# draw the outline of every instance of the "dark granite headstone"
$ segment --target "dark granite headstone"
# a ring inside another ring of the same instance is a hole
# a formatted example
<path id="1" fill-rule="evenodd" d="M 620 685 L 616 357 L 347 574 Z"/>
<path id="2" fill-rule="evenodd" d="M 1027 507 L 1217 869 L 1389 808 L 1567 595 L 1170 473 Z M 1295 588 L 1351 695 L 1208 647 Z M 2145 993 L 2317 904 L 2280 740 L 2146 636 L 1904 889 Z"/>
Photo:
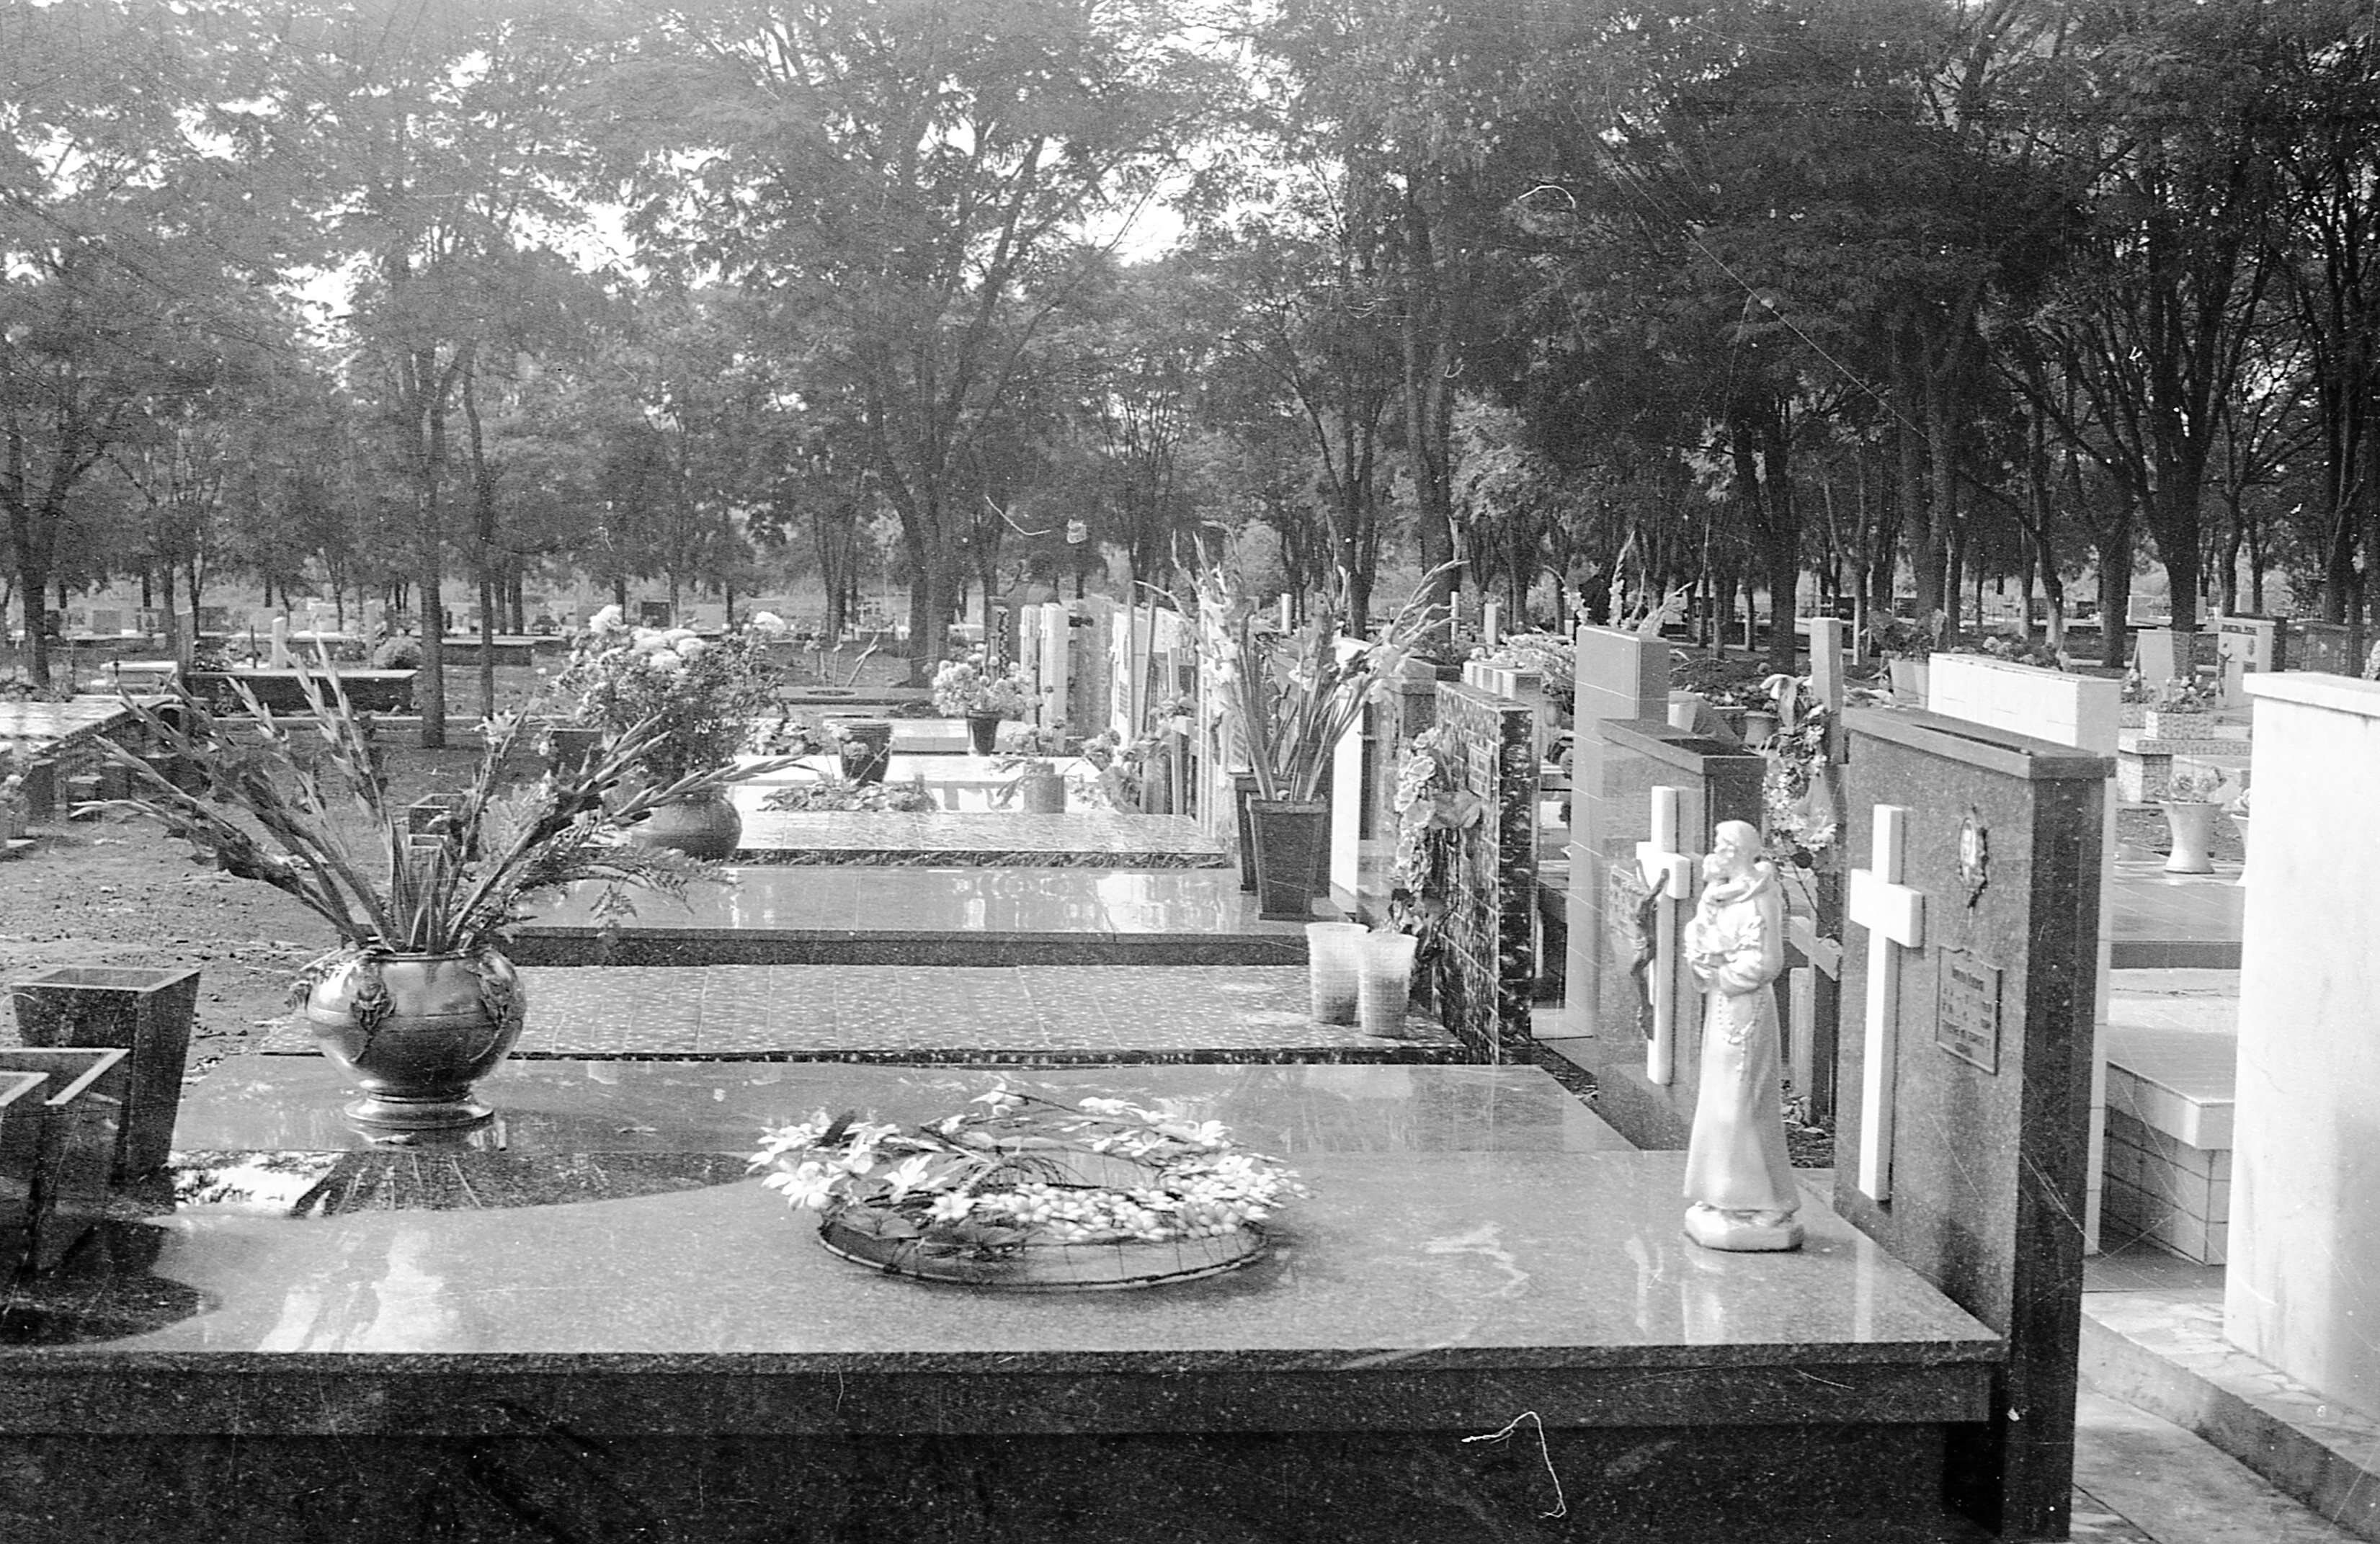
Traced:
<path id="1" fill-rule="evenodd" d="M 1583 939 L 1572 932 L 1572 958 L 1589 949 L 1597 959 L 1588 1010 L 1592 1065 L 1600 1088 L 1597 1111 L 1638 1145 L 1650 1148 L 1682 1148 L 1692 1125 L 1700 1040 L 1700 995 L 1682 958 L 1674 958 L 1668 988 L 1675 1001 L 1674 1076 L 1664 1086 L 1646 1077 L 1645 1030 L 1658 962 L 1639 971 L 1629 968 L 1646 945 L 1634 939 L 1624 913 L 1610 906 L 1616 870 L 1624 876 L 1636 866 L 1636 845 L 1652 836 L 1652 790 L 1658 785 L 1678 789 L 1679 837 L 1683 856 L 1695 859 L 1708 851 L 1717 824 L 1731 819 L 1757 822 L 1764 760 L 1660 722 L 1603 723 L 1598 847 L 1589 852 L 1573 847 L 1573 917 L 1582 864 L 1598 899 L 1593 931 Z M 1574 977 L 1570 988 L 1575 1010 L 1580 990 Z"/>
<path id="2" fill-rule="evenodd" d="M 1951 1460 L 1963 1511 L 2010 1538 L 2063 1538 L 2070 1494 L 2101 857 L 2107 759 L 1945 716 L 1855 710 L 1846 715 L 1851 735 L 1849 860 L 1857 869 L 1874 865 L 1870 810 L 1880 804 L 1905 809 L 1900 881 L 1923 895 L 1922 943 L 1900 952 L 1899 993 L 1891 1006 L 1895 1075 L 1887 1092 L 1893 1126 L 1886 1201 L 1862 1192 L 1863 1112 L 1857 1097 L 1867 1051 L 1866 989 L 1877 951 L 1868 928 L 1850 927 L 1844 962 L 1836 1206 L 1844 1215 L 2010 1342 L 2010 1361 L 1996 1380 L 1992 1417 Z"/>
<path id="3" fill-rule="evenodd" d="M 1566 906 L 1564 1033 L 1577 1038 L 1595 1035 L 1599 978 L 1606 954 L 1602 942 L 1605 873 L 1591 855 L 1606 850 L 1597 834 L 1604 821 L 1603 724 L 1666 721 L 1669 699 L 1669 645 L 1661 639 L 1611 628 L 1583 626 L 1576 631 L 1571 818 L 1573 839 L 1569 849 L 1569 889 Z"/>
<path id="4" fill-rule="evenodd" d="M 1489 1063 L 1524 1057 L 1531 1044 L 1530 1000 L 1536 972 L 1533 930 L 1536 867 L 1536 819 L 1538 769 L 1532 709 L 1474 687 L 1445 681 L 1436 687 L 1436 723 L 1452 736 L 1451 755 L 1468 791 L 1483 802 L 1484 819 L 1454 836 L 1454 885 L 1447 896 L 1442 942 L 1427 975 L 1431 999 L 1442 1024 L 1475 1056 Z"/>

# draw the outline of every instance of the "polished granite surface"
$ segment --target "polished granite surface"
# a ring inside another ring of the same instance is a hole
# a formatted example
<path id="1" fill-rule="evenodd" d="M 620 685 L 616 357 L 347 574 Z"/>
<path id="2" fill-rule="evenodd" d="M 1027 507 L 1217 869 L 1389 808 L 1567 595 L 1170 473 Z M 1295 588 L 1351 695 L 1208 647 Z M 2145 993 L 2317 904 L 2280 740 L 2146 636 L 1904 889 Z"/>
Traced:
<path id="1" fill-rule="evenodd" d="M 164 1219 L 152 1273 L 193 1294 L 188 1317 L 103 1343 L 107 1352 L 179 1354 L 160 1366 L 202 1367 L 225 1353 L 459 1357 L 696 1354 L 766 1370 L 1025 1372 L 1343 1371 L 1390 1361 L 1400 1369 L 1984 1365 L 1998 1357 L 1999 1342 L 1809 1197 L 1810 1246 L 1792 1256 L 1723 1256 L 1693 1248 L 1679 1234 L 1681 1154 L 1631 1152 L 1535 1068 L 1120 1068 L 1011 1081 L 1073 1098 L 1088 1089 L 1183 1100 L 1187 1112 L 1226 1120 L 1244 1144 L 1290 1156 L 1314 1196 L 1283 1210 L 1270 1257 L 1235 1274 L 1144 1293 L 1011 1297 L 887 1279 L 827 1255 L 802 1219 L 750 1178 L 606 1199 L 479 1208 L 450 1185 L 444 1204 L 294 1218 L 231 1205 L 187 1207 Z M 868 1067 L 516 1064 L 483 1086 L 508 1115 L 504 1154 L 635 1149 L 688 1153 L 748 1144 L 761 1125 L 842 1106 L 914 1121 L 952 1110 L 989 1079 Z M 184 1133 L 192 1149 L 324 1150 L 336 1080 L 322 1064 L 257 1057 L 219 1068 L 192 1090 Z M 0 1372 L 26 1371 L 62 1352 L 0 1352 Z"/>
<path id="2" fill-rule="evenodd" d="M 1200 1119 L 1222 1120 L 1244 1145 L 1285 1155 L 1475 1149 L 1626 1151 L 1619 1137 L 1543 1072 L 1524 1066 L 1169 1065 L 997 1072 L 867 1066 L 824 1062 L 510 1061 L 475 1086 L 498 1111 L 498 1126 L 476 1145 L 521 1154 L 747 1153 L 762 1127 L 800 1120 L 820 1107 L 880 1112 L 888 1118 L 919 1119 L 952 1112 L 996 1083 L 1071 1101 L 1093 1093 L 1179 1100 Z M 241 1055 L 219 1064 L 188 1090 L 176 1135 L 179 1149 L 317 1152 L 368 1146 L 337 1113 L 348 1083 L 334 1065 L 319 1058 Z"/>
<path id="3" fill-rule="evenodd" d="M 929 812 L 780 811 L 747 807 L 736 859 L 743 864 L 893 864 L 916 867 L 994 866 L 1034 867 L 1222 869 L 1231 862 L 1221 846 L 1189 818 L 1094 811 L 1040 814 L 1006 810 L 941 810 Z"/>
<path id="4" fill-rule="evenodd" d="M 1368 1035 L 1356 1026 L 1319 1024 L 1310 1016 L 1308 973 L 1304 966 L 967 967 L 732 965 L 705 967 L 523 967 L 528 1021 L 514 1054 L 525 1056 L 749 1056 L 909 1061 L 1450 1060 L 1459 1048 L 1426 1014 L 1410 1013 L 1405 1039 Z M 269 1030 L 258 1049 L 273 1053 L 317 1053 L 319 1042 L 294 1015 Z"/>
<path id="5" fill-rule="evenodd" d="M 1301 923 L 1260 919 L 1256 896 L 1243 893 L 1232 869 L 1108 870 L 1063 868 L 922 868 L 856 866 L 740 867 L 726 869 L 731 884 L 696 887 L 684 904 L 648 896 L 608 940 L 592 912 L 596 888 L 580 885 L 544 904 L 516 935 L 516 962 L 533 965 L 829 963 L 986 965 L 1097 963 L 1295 964 L 1305 960 L 1305 940 Z M 1342 915 L 1328 902 L 1316 902 L 1316 920 Z"/>

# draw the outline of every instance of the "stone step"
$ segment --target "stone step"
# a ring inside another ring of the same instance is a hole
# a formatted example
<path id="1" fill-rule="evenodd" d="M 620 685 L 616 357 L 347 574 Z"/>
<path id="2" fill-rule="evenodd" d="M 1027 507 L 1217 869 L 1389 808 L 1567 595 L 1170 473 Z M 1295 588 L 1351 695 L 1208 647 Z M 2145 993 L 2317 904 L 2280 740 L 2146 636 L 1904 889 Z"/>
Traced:
<path id="1" fill-rule="evenodd" d="M 1411 1013 L 1403 1038 L 1367 1035 L 1355 1027 L 1318 1023 L 1312 1016 L 1304 966 L 1154 967 L 1126 973 L 1101 967 L 948 967 L 772 965 L 586 969 L 527 967 L 528 1024 L 515 1054 L 532 1057 L 727 1058 L 881 1063 L 1050 1065 L 1172 1063 L 1444 1063 L 1464 1059 L 1457 1043 L 1424 1013 Z M 316 1042 L 303 1022 L 292 1017 L 270 1031 L 259 1048 L 267 1053 L 315 1053 Z"/>
<path id="2" fill-rule="evenodd" d="M 1040 965 L 1302 965 L 1306 954 L 1302 923 L 1265 920 L 1232 869 L 1129 870 L 1087 869 L 925 868 L 845 866 L 734 867 L 727 886 L 698 887 L 683 904 L 653 896 L 636 897 L 636 915 L 608 930 L 594 911 L 602 885 L 577 885 L 523 926 L 509 952 L 519 964 L 539 966 L 863 965 L 1006 966 Z M 1328 903 L 1315 903 L 1314 920 L 1338 919 L 1343 915 Z"/>

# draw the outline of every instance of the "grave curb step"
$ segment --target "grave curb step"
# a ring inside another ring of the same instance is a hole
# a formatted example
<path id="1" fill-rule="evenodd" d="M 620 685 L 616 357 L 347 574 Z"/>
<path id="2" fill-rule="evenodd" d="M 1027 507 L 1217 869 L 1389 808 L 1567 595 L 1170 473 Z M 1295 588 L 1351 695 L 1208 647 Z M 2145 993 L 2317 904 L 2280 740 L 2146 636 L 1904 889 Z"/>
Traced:
<path id="1" fill-rule="evenodd" d="M 845 931 L 623 931 L 607 942 L 594 930 L 524 930 L 505 950 L 515 965 L 550 967 L 756 965 L 882 965 L 995 967 L 1023 965 L 1122 966 L 1305 965 L 1307 941 L 1295 934 L 867 933 Z"/>
<path id="2" fill-rule="evenodd" d="M 2127 1294 L 2086 1294 L 2080 1343 L 2080 1372 L 2084 1384 L 2190 1430 L 2334 1525 L 2356 1536 L 2380 1544 L 2380 1474 L 2357 1458 L 2344 1441 L 2335 1441 L 2296 1422 L 2284 1405 L 2259 1395 L 2243 1377 L 2192 1366 L 2116 1326 L 2094 1309 L 2095 1299 L 2123 1298 Z M 2264 1380 L 2277 1386 L 2299 1387 L 2277 1371 L 2256 1363 Z M 2224 1341 L 2226 1359 L 2246 1364 L 2253 1359 Z M 2367 1436 L 2356 1446 L 2370 1455 L 2374 1446 Z"/>
<path id="3" fill-rule="evenodd" d="M 1141 1050 L 1128 1048 L 1041 1049 L 795 1048 L 773 1050 L 732 1049 L 716 1052 L 641 1051 L 629 1052 L 598 1052 L 582 1050 L 513 1051 L 506 1060 L 520 1061 L 817 1064 L 899 1066 L 1094 1068 L 1105 1066 L 1342 1064 L 1349 1065 L 1482 1065 L 1450 1037 L 1376 1047 L 1294 1046 Z M 320 1051 L 266 1049 L 255 1053 L 271 1056 L 321 1056 Z"/>

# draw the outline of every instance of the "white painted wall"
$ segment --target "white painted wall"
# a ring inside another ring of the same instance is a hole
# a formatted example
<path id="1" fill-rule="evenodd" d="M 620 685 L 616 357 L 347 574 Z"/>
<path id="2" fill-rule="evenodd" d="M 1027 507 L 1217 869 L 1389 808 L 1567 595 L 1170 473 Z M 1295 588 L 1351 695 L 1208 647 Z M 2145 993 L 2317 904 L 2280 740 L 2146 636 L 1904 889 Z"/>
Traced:
<path id="1" fill-rule="evenodd" d="M 2380 684 L 2318 673 L 2252 673 L 2254 879 L 2245 897 L 2225 1335 L 2243 1349 L 2332 1398 L 2380 1416 L 2380 808 L 2374 768 L 2380 765 Z"/>

